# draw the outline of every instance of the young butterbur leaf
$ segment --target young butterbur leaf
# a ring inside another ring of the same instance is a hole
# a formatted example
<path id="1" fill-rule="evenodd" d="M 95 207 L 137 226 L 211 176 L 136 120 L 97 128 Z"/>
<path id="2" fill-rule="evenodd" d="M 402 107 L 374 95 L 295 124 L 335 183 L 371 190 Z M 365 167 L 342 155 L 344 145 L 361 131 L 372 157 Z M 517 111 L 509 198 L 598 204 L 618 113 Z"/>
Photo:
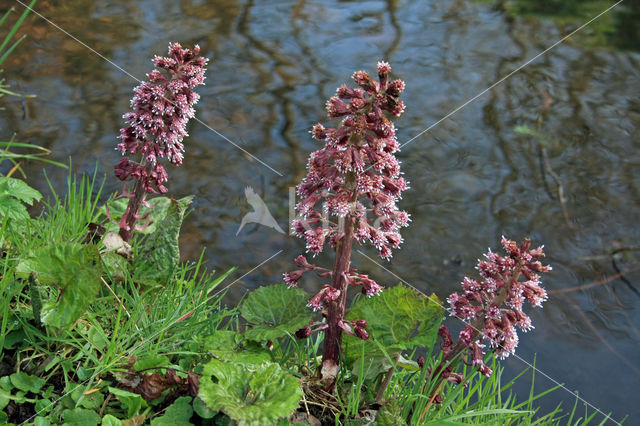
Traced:
<path id="1" fill-rule="evenodd" d="M 17 274 L 26 277 L 32 272 L 36 272 L 40 284 L 52 285 L 58 290 L 56 295 L 42 304 L 41 319 L 44 324 L 60 328 L 73 324 L 84 312 L 97 295 L 100 285 L 100 259 L 97 246 L 67 242 L 60 242 L 55 245 L 42 247 L 34 251 L 30 256 L 19 263 L 16 269 Z"/>
<path id="2" fill-rule="evenodd" d="M 345 343 L 348 359 L 353 360 L 361 353 L 361 345 L 365 343 L 365 353 L 372 354 L 377 353 L 382 356 L 375 342 L 379 343 L 389 352 L 399 352 L 403 350 L 411 350 L 416 347 L 432 347 L 437 337 L 437 332 L 443 317 L 443 309 L 437 297 L 433 295 L 428 298 L 404 286 L 399 285 L 381 292 L 378 296 L 360 299 L 350 310 L 346 318 L 353 321 L 366 318 L 367 324 L 366 330 L 370 335 L 370 339 L 365 342 L 349 335 L 345 336 Z"/>
<path id="3" fill-rule="evenodd" d="M 302 391 L 297 379 L 282 369 L 278 364 L 266 362 L 261 365 L 232 363 L 212 359 L 204 368 L 200 383 L 199 396 L 211 410 L 224 412 L 240 425 L 255 425 L 274 424 L 280 418 L 289 416 L 298 406 L 299 401 L 302 396 Z"/>
<path id="4" fill-rule="evenodd" d="M 258 340 L 274 340 L 288 334 L 292 335 L 299 329 L 308 324 L 313 315 L 311 311 L 306 308 L 310 295 L 298 288 L 291 288 L 284 283 L 261 287 L 251 292 L 240 309 L 241 315 L 246 319 L 248 326 L 245 335 L 247 339 Z"/>
<path id="5" fill-rule="evenodd" d="M 178 239 L 181 226 L 186 212 L 193 199 L 193 195 L 177 200 L 171 199 L 165 216 L 159 224 L 155 232 L 149 236 L 145 242 L 145 246 L 142 252 L 142 262 L 139 266 L 140 273 L 138 277 L 143 282 L 150 281 L 165 285 L 169 280 L 177 268 L 180 260 L 179 245 Z"/>

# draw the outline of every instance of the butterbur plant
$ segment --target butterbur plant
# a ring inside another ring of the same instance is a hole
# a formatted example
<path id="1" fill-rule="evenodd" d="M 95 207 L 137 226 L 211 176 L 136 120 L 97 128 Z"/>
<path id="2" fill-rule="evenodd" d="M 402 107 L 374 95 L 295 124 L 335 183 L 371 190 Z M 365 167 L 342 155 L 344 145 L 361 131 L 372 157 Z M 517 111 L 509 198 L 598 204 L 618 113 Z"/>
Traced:
<path id="1" fill-rule="evenodd" d="M 195 112 L 193 107 L 200 97 L 192 89 L 204 83 L 204 73 L 208 59 L 199 56 L 200 50 L 197 44 L 193 50 L 184 48 L 178 43 L 169 44 L 168 57 L 156 57 L 152 60 L 156 68 L 147 75 L 149 81 L 145 81 L 135 88 L 131 104 L 132 111 L 128 112 L 123 116 L 126 126 L 120 129 L 120 142 L 117 148 L 124 156 L 115 167 L 115 174 L 121 181 L 133 181 L 133 189 L 129 191 L 125 188 L 121 197 L 129 197 L 128 206 L 120 222 L 120 235 L 124 241 L 130 241 L 137 226 L 135 222 L 145 219 L 139 215 L 140 208 L 145 202 L 146 194 L 166 193 L 167 172 L 159 160 L 165 157 L 170 164 L 178 166 L 182 164 L 184 148 L 182 141 L 187 134 L 186 128 L 188 120 L 194 117 Z"/>
<path id="2" fill-rule="evenodd" d="M 551 270 L 550 266 L 541 264 L 540 259 L 544 256 L 543 247 L 531 249 L 530 239 L 526 239 L 519 245 L 514 241 L 502 237 L 502 246 L 508 255 L 504 256 L 489 251 L 483 260 L 479 260 L 477 266 L 481 279 L 477 280 L 465 277 L 462 283 L 462 293 L 453 292 L 448 298 L 450 314 L 464 321 L 467 325 L 459 334 L 458 340 L 454 345 L 449 330 L 443 324 L 438 332 L 443 341 L 443 358 L 435 373 L 442 373 L 441 377 L 458 382 L 463 378 L 452 372 L 452 367 L 449 363 L 459 355 L 464 355 L 466 362 L 478 367 L 481 373 L 488 377 L 493 371 L 483 363 L 483 340 L 487 341 L 491 350 L 500 358 L 504 358 L 514 353 L 518 342 L 516 327 L 525 332 L 533 328 L 530 317 L 522 311 L 525 300 L 535 307 L 541 307 L 547 296 L 545 289 L 541 287 L 540 274 Z"/>
<path id="3" fill-rule="evenodd" d="M 383 288 L 367 276 L 349 267 L 353 241 L 373 244 L 382 258 L 389 259 L 403 241 L 398 229 L 408 225 L 409 215 L 397 208 L 396 202 L 408 185 L 401 175 L 399 163 L 394 154 L 399 148 L 394 126 L 389 117 L 402 115 L 404 104 L 398 98 L 405 86 L 401 80 L 389 81 L 390 67 L 387 62 L 378 62 L 376 81 L 366 71 L 356 71 L 352 78 L 359 87 L 353 88 L 343 85 L 327 103 L 328 117 L 342 119 L 338 128 L 326 128 L 321 124 L 316 124 L 311 131 L 314 138 L 325 143 L 324 147 L 312 153 L 308 161 L 308 174 L 296 188 L 301 201 L 295 206 L 300 217 L 293 222 L 293 229 L 296 235 L 305 239 L 307 251 L 316 254 L 322 251 L 326 241 L 335 250 L 335 258 L 332 270 L 319 267 L 311 263 L 302 255 L 294 261 L 300 269 L 285 274 L 285 282 L 294 287 L 305 272 L 314 271 L 320 276 L 329 280 L 309 302 L 309 306 L 315 310 L 321 310 L 326 319 L 326 323 L 315 323 L 298 331 L 297 337 L 306 337 L 317 331 L 325 331 L 322 365 L 319 374 L 322 383 L 328 390 L 333 388 L 337 374 L 343 331 L 367 340 L 366 320 L 345 321 L 347 288 L 360 285 L 363 294 L 374 297 Z"/>

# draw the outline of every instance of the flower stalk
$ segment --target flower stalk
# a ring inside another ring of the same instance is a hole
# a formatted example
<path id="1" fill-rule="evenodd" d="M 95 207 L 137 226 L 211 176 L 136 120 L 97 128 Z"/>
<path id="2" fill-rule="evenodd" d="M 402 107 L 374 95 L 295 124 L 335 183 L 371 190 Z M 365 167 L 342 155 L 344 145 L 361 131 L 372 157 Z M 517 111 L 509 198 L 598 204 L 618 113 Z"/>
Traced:
<path id="1" fill-rule="evenodd" d="M 352 323 L 345 321 L 347 293 L 349 286 L 361 286 L 362 293 L 369 297 L 378 294 L 383 288 L 375 281 L 351 268 L 351 254 L 354 240 L 359 244 L 373 243 L 382 259 L 390 259 L 393 249 L 399 247 L 402 241 L 399 229 L 408 225 L 409 215 L 396 207 L 396 202 L 407 187 L 395 155 L 399 148 L 395 135 L 395 128 L 389 117 L 401 115 L 405 106 L 398 98 L 405 86 L 401 80 L 389 81 L 390 67 L 387 62 L 379 62 L 377 68 L 378 77 L 377 81 L 364 71 L 356 71 L 352 77 L 358 88 L 342 85 L 326 104 L 329 118 L 342 118 L 337 128 L 326 128 L 318 122 L 311 131 L 314 138 L 324 142 L 324 147 L 310 155 L 308 162 L 308 174 L 296 188 L 301 200 L 296 207 L 299 217 L 292 224 L 296 235 L 306 240 L 307 251 L 316 254 L 322 251 L 327 240 L 335 252 L 333 268 L 328 270 L 309 263 L 303 255 L 296 258 L 296 265 L 302 268 L 285 274 L 284 281 L 293 287 L 306 272 L 314 271 L 321 277 L 331 278 L 309 302 L 309 306 L 315 310 L 321 310 L 326 320 L 326 327 L 314 331 L 325 331 L 322 365 L 318 375 L 322 384 L 328 391 L 333 389 L 338 369 L 343 331 L 365 340 L 368 336 L 365 319 Z M 298 337 L 307 337 L 311 332 L 308 327 L 297 332 Z"/>
<path id="2" fill-rule="evenodd" d="M 184 149 L 183 139 L 187 134 L 186 127 L 189 119 L 194 117 L 195 111 L 193 107 L 199 99 L 199 95 L 193 91 L 195 87 L 204 83 L 204 73 L 208 59 L 199 56 L 200 48 L 196 45 L 193 50 L 183 48 L 179 43 L 171 43 L 169 47 L 168 57 L 156 57 L 152 60 L 156 68 L 147 75 L 150 81 L 144 81 L 134 89 L 134 95 L 131 101 L 132 111 L 122 115 L 127 125 L 120 129 L 120 142 L 117 147 L 123 157 L 115 167 L 115 175 L 122 181 L 134 181 L 132 192 L 127 191 L 126 186 L 120 196 L 129 198 L 128 206 L 119 224 L 120 228 L 119 234 L 125 242 L 130 242 L 135 230 L 143 229 L 145 225 L 137 225 L 137 222 L 145 220 L 139 213 L 142 205 L 149 207 L 145 200 L 147 194 L 168 192 L 165 183 L 168 179 L 167 172 L 158 159 L 166 158 L 170 164 L 177 166 L 182 165 Z M 133 160 L 134 155 L 138 157 L 138 161 Z"/>
<path id="3" fill-rule="evenodd" d="M 460 384 L 464 378 L 455 372 L 455 364 L 461 360 L 467 364 L 478 367 L 479 371 L 488 378 L 493 372 L 484 362 L 483 340 L 487 340 L 491 349 L 501 360 L 514 353 L 519 340 L 515 327 L 525 332 L 533 328 L 530 317 L 522 311 L 525 300 L 535 307 L 542 307 L 542 303 L 548 299 L 546 290 L 542 287 L 540 274 L 552 270 L 551 266 L 544 265 L 539 261 L 544 255 L 543 246 L 532 250 L 530 240 L 526 239 L 519 245 L 514 241 L 502 237 L 501 243 L 508 256 L 503 256 L 489 251 L 485 256 L 485 260 L 478 260 L 477 269 L 483 279 L 477 280 L 466 277 L 462 281 L 462 293 L 453 292 L 448 298 L 450 315 L 462 320 L 468 325 L 459 333 L 458 340 L 454 344 L 447 326 L 441 325 L 438 334 L 443 340 L 441 361 L 430 376 L 436 382 L 432 388 L 437 390 L 431 397 L 435 399 L 445 380 Z"/>

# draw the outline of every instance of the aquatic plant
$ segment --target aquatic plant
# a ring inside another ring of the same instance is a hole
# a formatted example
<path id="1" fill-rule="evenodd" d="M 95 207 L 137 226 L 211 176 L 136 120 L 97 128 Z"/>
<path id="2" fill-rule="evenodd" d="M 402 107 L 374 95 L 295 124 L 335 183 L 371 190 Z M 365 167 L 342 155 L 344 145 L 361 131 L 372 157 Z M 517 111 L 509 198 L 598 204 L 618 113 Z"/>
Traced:
<path id="1" fill-rule="evenodd" d="M 394 126 L 388 116 L 400 116 L 404 109 L 404 103 L 397 98 L 405 88 L 402 80 L 389 81 L 390 67 L 385 61 L 377 64 L 378 81 L 374 81 L 366 71 L 356 71 L 352 77 L 359 88 L 352 88 L 345 85 L 338 88 L 336 95 L 329 99 L 326 105 L 329 118 L 343 118 L 338 128 L 326 128 L 318 122 L 311 131 L 314 138 L 324 142 L 324 147 L 312 153 L 308 161 L 308 174 L 297 187 L 297 194 L 302 198 L 295 208 L 301 217 L 292 223 L 296 235 L 306 240 L 307 251 L 316 254 L 322 251 L 326 240 L 334 248 L 335 256 L 333 268 L 329 270 L 312 264 L 302 255 L 295 262 L 299 269 L 285 274 L 285 282 L 294 287 L 305 272 L 314 271 L 322 277 L 330 277 L 330 283 L 323 286 L 317 294 L 310 299 L 309 306 L 315 310 L 322 310 L 327 322 L 313 324 L 298 331 L 298 337 L 308 337 L 312 332 L 325 331 L 324 350 L 320 374 L 321 382 L 329 389 L 333 388 L 337 373 L 343 331 L 367 340 L 366 319 L 346 322 L 345 317 L 347 288 L 351 285 L 361 285 L 362 294 L 369 296 L 377 295 L 383 288 L 372 279 L 349 267 L 353 241 L 373 244 L 382 258 L 389 259 L 392 255 L 392 249 L 400 246 L 402 238 L 398 230 L 409 224 L 409 214 L 397 208 L 396 202 L 408 185 L 401 175 L 399 163 L 394 154 L 399 148 Z M 373 212 L 374 220 L 366 216 Z"/>
<path id="2" fill-rule="evenodd" d="M 122 115 L 127 125 L 120 129 L 120 142 L 117 148 L 124 156 L 115 167 L 115 175 L 122 181 L 134 180 L 133 188 L 130 192 L 125 188 L 120 197 L 129 197 L 128 206 L 120 221 L 120 235 L 124 241 L 130 241 L 136 228 L 136 221 L 145 219 L 139 215 L 140 206 L 145 203 L 146 194 L 167 193 L 165 183 L 168 179 L 168 174 L 159 159 L 166 158 L 170 164 L 178 166 L 182 164 L 184 148 L 182 141 L 187 134 L 186 125 L 195 114 L 194 105 L 200 98 L 192 89 L 204 83 L 204 74 L 208 60 L 199 55 L 200 49 L 197 44 L 193 50 L 183 48 L 179 43 L 171 43 L 168 50 L 168 57 L 156 57 L 152 60 L 156 68 L 147 75 L 150 81 L 144 81 L 134 89 L 135 93 L 131 101 L 132 111 Z M 141 158 L 137 162 L 130 158 L 136 154 Z"/>

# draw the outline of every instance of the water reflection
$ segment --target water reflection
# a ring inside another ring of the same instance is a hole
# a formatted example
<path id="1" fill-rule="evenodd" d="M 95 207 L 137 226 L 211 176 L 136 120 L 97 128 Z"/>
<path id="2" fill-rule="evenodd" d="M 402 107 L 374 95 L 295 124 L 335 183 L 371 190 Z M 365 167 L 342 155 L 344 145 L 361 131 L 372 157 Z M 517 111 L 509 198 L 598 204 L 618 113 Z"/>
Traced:
<path id="1" fill-rule="evenodd" d="M 378 59 L 390 60 L 395 76 L 405 79 L 407 111 L 398 122 L 400 141 L 404 143 L 562 37 L 575 22 L 559 22 L 572 13 L 549 19 L 542 16 L 548 2 L 478 2 L 322 1 L 117 1 L 40 2 L 36 9 L 140 78 L 151 69 L 150 57 L 164 52 L 170 40 L 199 44 L 212 61 L 197 113 L 200 119 L 281 173 L 282 178 L 203 126 L 192 125 L 183 168 L 170 168 L 168 186 L 174 197 L 196 194 L 195 209 L 185 222 L 181 252 L 186 259 L 195 259 L 205 245 L 210 266 L 220 271 L 239 265 L 238 277 L 282 249 L 283 253 L 237 283 L 229 304 L 249 288 L 278 281 L 304 247 L 301 241 L 260 226 L 248 226 L 235 238 L 242 216 L 250 210 L 243 193 L 246 186 L 254 188 L 283 229 L 288 218 L 288 190 L 304 175 L 306 156 L 320 146 L 307 134 L 312 124 L 325 119 L 324 102 L 357 69 L 373 69 Z M 638 42 L 634 34 L 606 21 L 605 48 L 594 48 L 577 38 L 556 48 L 406 146 L 400 156 L 411 187 L 400 206 L 414 216 L 403 247 L 386 267 L 413 285 L 444 298 L 469 273 L 488 244 L 496 248 L 501 234 L 518 239 L 529 234 L 535 242 L 543 242 L 554 269 L 546 283 L 553 295 L 543 311 L 531 312 L 537 329 L 522 339 L 518 354 L 530 361 L 537 352 L 537 366 L 618 419 L 627 413 L 640 417 L 635 398 L 638 339 L 638 268 L 640 189 L 637 128 L 640 123 L 639 54 L 614 49 Z M 135 82 L 40 20 L 31 16 L 25 27 L 30 36 L 4 72 L 22 92 L 39 94 L 26 114 L 20 100 L 2 98 L 1 137 L 16 131 L 22 139 L 54 148 L 54 160 L 65 161 L 71 154 L 76 170 L 92 170 L 96 163 L 108 175 L 119 157 L 113 146 Z M 389 286 L 398 280 L 356 253 L 353 262 Z M 606 19 L 632 24 L 638 2 L 626 2 Z M 58 189 L 63 185 L 65 171 L 49 170 Z M 533 129 L 543 137 L 518 134 L 518 126 Z M 108 177 L 107 192 L 119 189 L 115 179 Z M 40 165 L 32 165 L 29 175 L 41 177 Z M 512 359 L 508 365 L 518 372 L 523 365 Z M 325 254 L 315 260 L 319 263 L 331 261 Z M 563 293 L 553 291 L 589 285 Z M 47 193 L 44 181 L 35 184 Z"/>
<path id="2" fill-rule="evenodd" d="M 492 3 L 494 8 L 513 16 L 522 16 L 537 19 L 545 18 L 554 20 L 558 24 L 567 32 L 583 24 L 615 3 L 604 0 L 500 0 L 493 2 L 484 2 Z M 627 0 L 618 4 L 612 12 L 591 24 L 587 29 L 575 37 L 580 43 L 588 46 L 613 47 L 619 49 L 639 51 L 640 47 L 640 30 L 637 23 L 640 18 L 640 0 Z"/>

